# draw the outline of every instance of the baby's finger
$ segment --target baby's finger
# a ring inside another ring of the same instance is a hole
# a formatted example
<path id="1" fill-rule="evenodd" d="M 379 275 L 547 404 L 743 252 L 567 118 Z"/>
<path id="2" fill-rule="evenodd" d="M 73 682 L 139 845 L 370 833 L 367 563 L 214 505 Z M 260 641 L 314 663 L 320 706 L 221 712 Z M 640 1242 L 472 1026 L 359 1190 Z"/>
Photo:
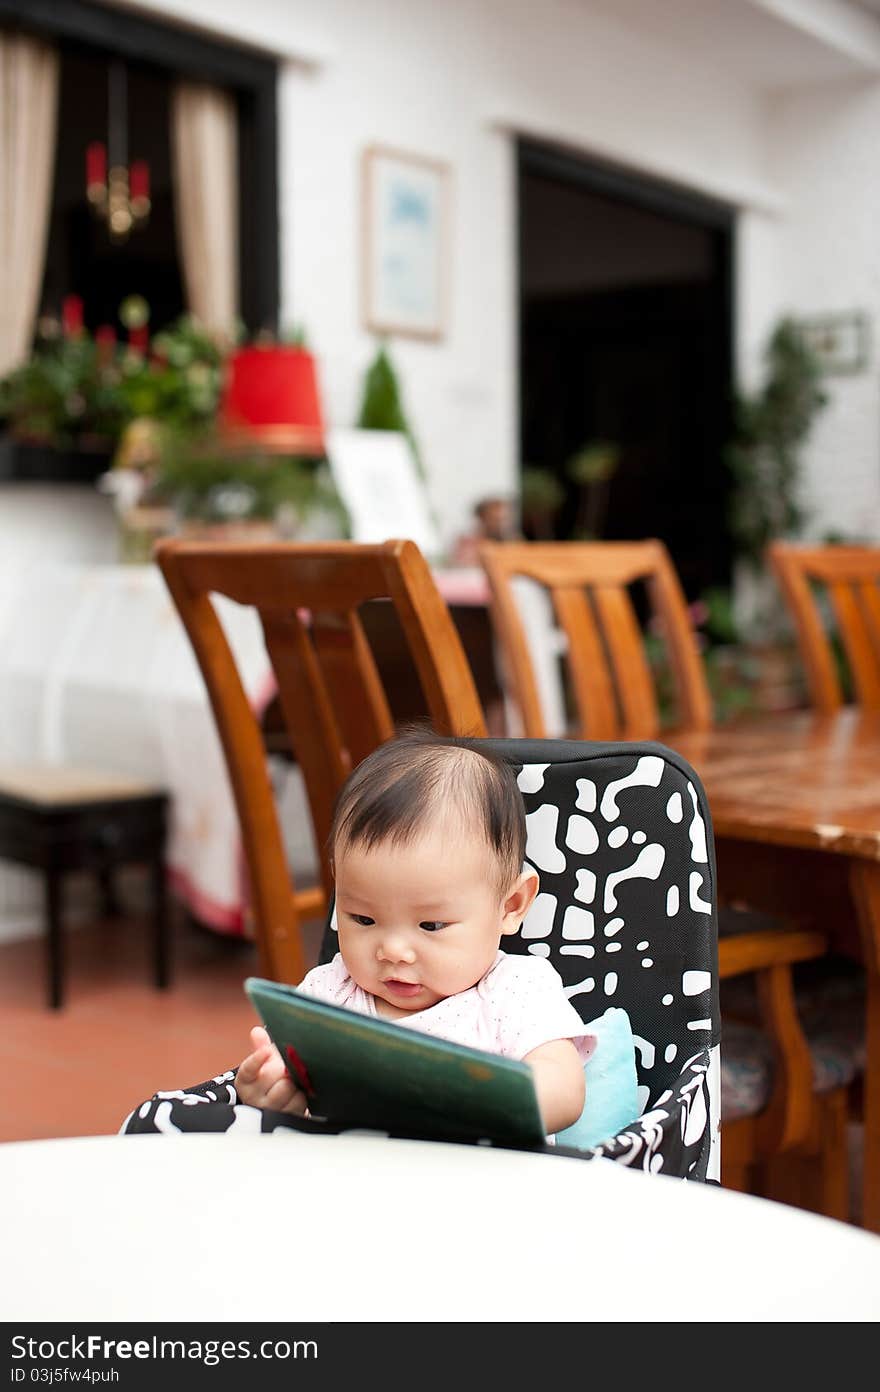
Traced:
<path id="1" fill-rule="evenodd" d="M 253 1052 L 244 1059 L 239 1066 L 237 1073 L 237 1080 L 250 1084 L 256 1080 L 263 1066 L 271 1060 L 271 1055 L 268 1051 L 268 1046 Z"/>
<path id="2" fill-rule="evenodd" d="M 257 1082 L 267 1090 L 277 1082 L 289 1078 L 277 1051 L 272 1050 L 264 1059 L 257 1073 Z"/>
<path id="3" fill-rule="evenodd" d="M 302 1115 L 305 1111 L 306 1099 L 304 1094 L 290 1082 L 289 1078 L 285 1077 L 277 1081 L 268 1091 L 264 1105 L 270 1109 L 294 1113 Z"/>
<path id="4" fill-rule="evenodd" d="M 258 1025 L 251 1028 L 250 1033 L 250 1038 L 254 1051 L 258 1051 L 270 1044 L 270 1036 L 263 1026 Z"/>
<path id="5" fill-rule="evenodd" d="M 280 1108 L 289 1100 L 291 1094 L 294 1090 L 289 1079 L 285 1076 L 276 1078 L 267 1084 L 265 1091 L 265 1106 Z"/>

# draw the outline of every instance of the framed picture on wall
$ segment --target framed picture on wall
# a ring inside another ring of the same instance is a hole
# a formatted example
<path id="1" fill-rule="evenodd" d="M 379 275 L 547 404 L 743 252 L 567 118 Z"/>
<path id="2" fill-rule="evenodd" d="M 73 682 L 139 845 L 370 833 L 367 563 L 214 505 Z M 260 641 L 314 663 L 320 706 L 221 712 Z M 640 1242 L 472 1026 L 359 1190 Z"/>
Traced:
<path id="1" fill-rule="evenodd" d="M 374 333 L 403 335 L 437 340 L 445 334 L 448 289 L 450 168 L 447 164 L 382 147 L 369 147 L 363 157 L 364 260 L 363 273 L 363 312 L 366 327 Z"/>
<path id="2" fill-rule="evenodd" d="M 867 313 L 860 311 L 835 313 L 801 320 L 798 326 L 805 342 L 816 355 L 824 372 L 838 374 L 852 374 L 861 372 L 867 367 L 869 358 L 869 330 Z"/>

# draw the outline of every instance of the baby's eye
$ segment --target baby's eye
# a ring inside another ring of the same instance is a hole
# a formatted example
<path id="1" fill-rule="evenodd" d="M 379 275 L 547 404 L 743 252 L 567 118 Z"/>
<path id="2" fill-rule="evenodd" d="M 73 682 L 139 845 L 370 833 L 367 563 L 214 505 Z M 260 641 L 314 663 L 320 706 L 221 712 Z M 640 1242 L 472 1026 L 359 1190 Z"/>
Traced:
<path id="1" fill-rule="evenodd" d="M 376 922 L 371 917 L 359 914 L 350 914 L 349 917 L 351 917 L 354 922 L 361 926 L 372 926 Z"/>
<path id="2" fill-rule="evenodd" d="M 448 925 L 442 921 L 422 921 L 419 925 L 422 930 L 429 932 L 434 932 L 442 929 Z"/>

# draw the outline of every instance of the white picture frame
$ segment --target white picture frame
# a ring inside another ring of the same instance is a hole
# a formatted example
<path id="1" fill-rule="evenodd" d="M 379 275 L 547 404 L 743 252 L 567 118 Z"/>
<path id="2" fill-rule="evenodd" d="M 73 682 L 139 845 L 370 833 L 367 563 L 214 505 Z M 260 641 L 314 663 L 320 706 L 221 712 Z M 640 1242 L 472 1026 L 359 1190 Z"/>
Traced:
<path id="1" fill-rule="evenodd" d="M 799 321 L 798 327 L 804 341 L 816 356 L 823 372 L 830 374 L 856 374 L 865 370 L 870 359 L 868 315 L 862 311 L 845 311 L 806 318 Z"/>
<path id="2" fill-rule="evenodd" d="M 402 335 L 427 340 L 440 340 L 446 332 L 448 290 L 450 165 L 381 146 L 370 146 L 363 155 L 363 316 L 366 329 L 380 335 Z"/>

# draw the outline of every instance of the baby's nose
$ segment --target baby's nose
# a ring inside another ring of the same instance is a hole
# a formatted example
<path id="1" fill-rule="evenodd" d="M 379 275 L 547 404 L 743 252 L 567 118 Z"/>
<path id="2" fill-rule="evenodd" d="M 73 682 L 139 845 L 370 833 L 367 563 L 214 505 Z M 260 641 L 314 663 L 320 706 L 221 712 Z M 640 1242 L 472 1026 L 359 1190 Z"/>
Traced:
<path id="1" fill-rule="evenodd" d="M 377 952 L 379 960 L 393 962 L 414 963 L 416 954 L 407 934 L 396 932 L 392 932 L 384 935 Z"/>

